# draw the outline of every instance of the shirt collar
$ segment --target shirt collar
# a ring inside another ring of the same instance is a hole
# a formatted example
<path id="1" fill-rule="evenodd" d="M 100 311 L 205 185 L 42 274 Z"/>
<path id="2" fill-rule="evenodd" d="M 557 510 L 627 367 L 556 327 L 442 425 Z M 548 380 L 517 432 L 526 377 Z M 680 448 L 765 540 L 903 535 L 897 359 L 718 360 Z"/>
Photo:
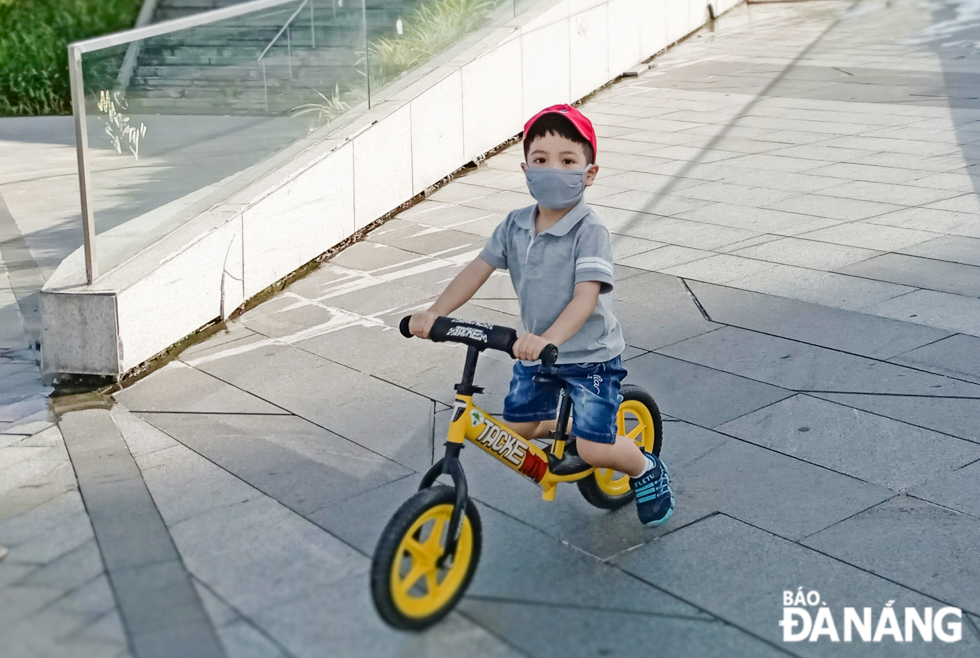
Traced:
<path id="1" fill-rule="evenodd" d="M 592 211 L 583 198 L 554 225 L 542 233 L 542 235 L 547 234 L 558 236 L 564 236 Z M 515 219 L 518 226 L 533 233 L 535 219 L 536 215 L 537 205 L 532 205 L 522 210 Z"/>

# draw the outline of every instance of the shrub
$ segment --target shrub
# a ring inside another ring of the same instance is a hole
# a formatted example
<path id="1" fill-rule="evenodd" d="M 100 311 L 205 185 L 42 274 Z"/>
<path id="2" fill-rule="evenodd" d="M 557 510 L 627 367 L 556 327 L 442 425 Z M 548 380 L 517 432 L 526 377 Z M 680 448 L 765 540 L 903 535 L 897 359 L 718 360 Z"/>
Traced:
<path id="1" fill-rule="evenodd" d="M 433 0 L 416 8 L 404 21 L 403 34 L 398 36 L 380 37 L 367 45 L 370 81 L 372 88 L 380 88 L 451 46 L 461 38 L 483 25 L 492 11 L 508 0 Z M 363 100 L 366 93 L 362 84 L 342 90 L 337 86 L 329 96 L 316 92 L 325 102 L 304 104 L 292 109 L 294 115 L 313 115 L 315 119 L 313 129 L 325 125 Z"/>
<path id="2" fill-rule="evenodd" d="M 142 0 L 0 0 L 0 116 L 71 114 L 71 98 L 67 58 L 67 43 L 130 28 L 134 25 Z"/>

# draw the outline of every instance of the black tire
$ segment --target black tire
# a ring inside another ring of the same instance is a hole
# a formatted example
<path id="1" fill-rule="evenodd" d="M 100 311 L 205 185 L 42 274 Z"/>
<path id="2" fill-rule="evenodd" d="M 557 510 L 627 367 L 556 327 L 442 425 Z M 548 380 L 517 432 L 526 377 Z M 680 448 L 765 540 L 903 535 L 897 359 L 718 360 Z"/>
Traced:
<path id="1" fill-rule="evenodd" d="M 632 490 L 620 495 L 612 495 L 604 491 L 600 486 L 594 474 L 577 482 L 578 488 L 584 499 L 596 508 L 611 510 L 619 509 L 633 500 L 634 496 Z M 624 385 L 620 391 L 625 401 L 630 400 L 640 402 L 649 410 L 653 420 L 654 434 L 653 454 L 659 457 L 661 451 L 663 439 L 663 421 L 658 407 L 652 396 L 642 388 L 634 385 Z"/>
<path id="2" fill-rule="evenodd" d="M 482 543 L 482 526 L 478 511 L 472 501 L 468 500 L 464 520 L 469 519 L 473 537 L 471 557 L 461 582 L 451 598 L 435 611 L 423 617 L 408 616 L 400 610 L 393 598 L 391 590 L 391 575 L 394 562 L 401 557 L 397 553 L 403 539 L 418 518 L 434 507 L 445 504 L 454 505 L 456 501 L 455 488 L 443 485 L 436 485 L 418 492 L 402 504 L 389 521 L 379 538 L 372 561 L 370 583 L 373 602 L 381 618 L 392 627 L 403 630 L 420 631 L 438 622 L 454 608 L 468 587 L 479 561 Z"/>

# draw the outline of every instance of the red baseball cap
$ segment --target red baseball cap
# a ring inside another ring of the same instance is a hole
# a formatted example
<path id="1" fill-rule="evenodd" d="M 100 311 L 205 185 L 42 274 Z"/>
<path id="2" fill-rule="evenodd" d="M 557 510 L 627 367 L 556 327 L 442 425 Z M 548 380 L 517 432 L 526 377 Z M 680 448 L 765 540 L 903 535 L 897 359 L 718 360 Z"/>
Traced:
<path id="1" fill-rule="evenodd" d="M 544 115 L 551 114 L 559 114 L 567 118 L 581 135 L 584 138 L 590 143 L 593 149 L 593 153 L 597 155 L 597 141 L 594 129 L 590 120 L 577 109 L 567 104 L 558 104 L 546 108 L 540 111 L 527 121 L 524 127 L 524 135 L 526 136 L 535 122 Z"/>

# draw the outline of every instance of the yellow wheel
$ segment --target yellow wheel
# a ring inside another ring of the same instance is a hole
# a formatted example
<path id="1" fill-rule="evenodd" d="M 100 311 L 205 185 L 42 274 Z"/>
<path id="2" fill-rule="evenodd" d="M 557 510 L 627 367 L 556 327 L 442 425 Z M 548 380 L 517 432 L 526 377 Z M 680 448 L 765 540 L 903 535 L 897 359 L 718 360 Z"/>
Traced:
<path id="1" fill-rule="evenodd" d="M 451 515 L 455 504 L 455 490 L 446 486 L 438 485 L 419 492 L 403 504 L 388 523 L 379 540 L 372 563 L 371 580 L 374 603 L 381 617 L 393 627 L 409 630 L 421 630 L 435 623 L 451 610 L 465 591 L 478 563 L 482 530 L 479 516 L 474 505 L 469 501 L 462 522 L 454 560 L 440 564 L 445 549 Z"/>
<path id="2" fill-rule="evenodd" d="M 617 435 L 630 437 L 644 451 L 659 455 L 662 443 L 662 419 L 656 403 L 648 393 L 639 387 L 626 385 L 622 387 L 621 393 L 624 399 L 620 405 L 617 416 Z M 579 490 L 589 503 L 602 509 L 616 509 L 628 503 L 633 498 L 628 475 L 611 469 L 596 469 L 593 475 L 578 482 Z"/>

